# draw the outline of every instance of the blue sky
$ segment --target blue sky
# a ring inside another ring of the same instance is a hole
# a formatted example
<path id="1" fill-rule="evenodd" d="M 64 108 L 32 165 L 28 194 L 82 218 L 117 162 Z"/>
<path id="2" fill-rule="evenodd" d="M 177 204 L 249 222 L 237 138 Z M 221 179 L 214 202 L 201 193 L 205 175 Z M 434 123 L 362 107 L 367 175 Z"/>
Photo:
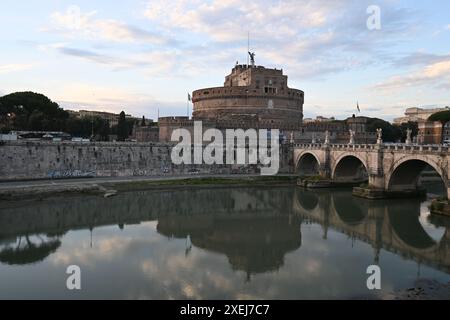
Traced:
<path id="1" fill-rule="evenodd" d="M 29 90 L 46 94 L 65 108 L 77 110 L 84 108 L 117 112 L 123 110 L 134 115 L 156 118 L 159 108 L 161 116 L 185 115 L 187 93 L 199 88 L 222 85 L 225 77 L 237 61 L 247 62 L 247 31 L 251 33 L 251 49 L 256 52 L 257 65 L 282 68 L 289 77 L 289 85 L 305 91 L 305 116 L 325 115 L 343 118 L 355 112 L 358 100 L 364 115 L 389 119 L 402 115 L 406 107 L 450 105 L 450 0 L 427 1 L 373 0 L 257 1 L 219 0 L 207 1 L 185 0 L 163 1 L 134 0 L 128 1 L 2 0 L 0 14 L 0 94 Z M 368 30 L 366 22 L 370 15 L 365 10 L 371 5 L 377 5 L 381 10 L 381 30 Z"/>

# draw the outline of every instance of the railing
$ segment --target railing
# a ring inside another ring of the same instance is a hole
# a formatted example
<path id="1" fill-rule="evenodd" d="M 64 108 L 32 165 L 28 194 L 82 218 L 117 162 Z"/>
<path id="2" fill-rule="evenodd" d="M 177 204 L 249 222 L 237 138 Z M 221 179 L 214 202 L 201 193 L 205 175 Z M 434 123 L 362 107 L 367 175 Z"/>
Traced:
<path id="1" fill-rule="evenodd" d="M 447 153 L 450 151 L 450 147 L 446 145 L 423 145 L 413 144 L 409 145 L 405 144 L 380 144 L 382 145 L 374 144 L 356 144 L 352 145 L 348 144 L 330 144 L 326 145 L 321 143 L 317 143 L 313 144 L 312 143 L 308 144 L 295 144 L 294 147 L 296 148 L 309 149 L 321 149 L 327 147 L 333 150 L 343 150 L 358 151 L 379 150 L 395 152 L 395 151 L 412 152 L 442 153 Z"/>

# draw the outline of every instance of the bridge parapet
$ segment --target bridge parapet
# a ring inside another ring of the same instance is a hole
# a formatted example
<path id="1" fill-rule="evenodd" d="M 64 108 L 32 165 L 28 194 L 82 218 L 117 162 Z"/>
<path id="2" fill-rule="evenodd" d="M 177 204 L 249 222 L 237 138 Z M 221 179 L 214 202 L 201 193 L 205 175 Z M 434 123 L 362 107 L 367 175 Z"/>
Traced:
<path id="1" fill-rule="evenodd" d="M 356 144 L 352 145 L 346 144 L 328 144 L 330 145 L 322 144 L 295 144 L 294 147 L 302 149 L 317 150 L 324 148 L 328 148 L 332 150 L 354 151 L 373 150 L 391 151 L 412 152 L 435 153 L 439 154 L 442 153 L 446 153 L 450 152 L 450 147 L 442 145 L 417 145 L 395 144 L 384 144 L 380 145 L 376 144 Z"/>
<path id="2" fill-rule="evenodd" d="M 372 144 L 356 144 L 352 145 L 348 144 L 327 144 L 329 145 L 323 144 L 297 144 L 293 147 L 301 149 L 314 150 L 328 149 L 332 151 L 350 151 L 348 152 L 357 151 L 371 151 L 378 150 L 380 149 L 380 145 Z"/>

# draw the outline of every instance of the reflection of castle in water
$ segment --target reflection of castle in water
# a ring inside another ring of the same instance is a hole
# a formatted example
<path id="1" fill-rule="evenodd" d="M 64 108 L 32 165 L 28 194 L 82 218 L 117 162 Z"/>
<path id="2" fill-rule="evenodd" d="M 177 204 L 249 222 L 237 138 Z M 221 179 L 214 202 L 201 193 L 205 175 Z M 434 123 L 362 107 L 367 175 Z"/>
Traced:
<path id="1" fill-rule="evenodd" d="M 299 248 L 301 244 L 300 221 L 298 217 L 281 214 L 268 215 L 240 214 L 224 216 L 206 215 L 189 217 L 175 216 L 163 217 L 158 222 L 158 232 L 167 236 L 185 238 L 189 236 L 193 245 L 200 248 L 226 255 L 234 269 L 247 272 L 248 276 L 255 273 L 261 273 L 278 269 L 283 265 L 284 255 Z"/>
<path id="2" fill-rule="evenodd" d="M 90 197 L 50 200 L 22 207 L 0 209 L 0 263 L 15 264 L 26 264 L 41 261 L 57 250 L 65 233 L 70 230 L 83 229 L 93 229 L 100 226 L 117 225 L 121 228 L 147 221 L 158 220 L 157 231 L 166 237 L 189 238 L 194 247 L 226 255 L 233 269 L 245 271 L 248 275 L 276 270 L 283 266 L 285 255 L 301 247 L 301 223 L 315 222 L 323 226 L 325 239 L 330 228 L 368 243 L 374 248 L 374 260 L 377 261 L 380 250 L 384 249 L 402 256 L 437 268 L 450 273 L 450 221 L 443 218 L 433 223 L 446 229 L 441 241 L 436 241 L 429 236 L 419 222 L 420 202 L 406 201 L 373 202 L 354 198 L 347 192 L 308 192 L 291 188 L 260 189 L 254 188 L 231 189 L 217 189 L 127 193 L 109 199 Z M 18 246 L 19 238 L 25 242 Z"/>

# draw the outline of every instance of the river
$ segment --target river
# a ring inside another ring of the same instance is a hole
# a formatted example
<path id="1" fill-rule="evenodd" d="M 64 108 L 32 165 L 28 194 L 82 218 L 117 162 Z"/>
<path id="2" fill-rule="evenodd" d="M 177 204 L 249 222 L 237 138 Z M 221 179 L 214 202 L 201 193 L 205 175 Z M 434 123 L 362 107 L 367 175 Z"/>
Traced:
<path id="1" fill-rule="evenodd" d="M 372 201 L 354 198 L 349 190 L 306 191 L 295 187 L 267 188 L 217 188 L 180 190 L 179 189 L 122 193 L 115 197 L 106 199 L 98 196 L 76 196 L 52 198 L 40 201 L 0 202 L 0 299 L 96 299 L 100 298 L 113 299 L 377 299 L 395 291 L 408 289 L 419 279 L 431 279 L 444 283 L 450 282 L 450 218 L 430 216 L 427 200 L 398 200 Z M 369 265 L 379 265 L 381 269 L 381 290 L 368 290 L 366 283 L 369 276 L 366 272 Z M 81 269 L 81 290 L 67 290 L 67 268 L 75 264 Z"/>

